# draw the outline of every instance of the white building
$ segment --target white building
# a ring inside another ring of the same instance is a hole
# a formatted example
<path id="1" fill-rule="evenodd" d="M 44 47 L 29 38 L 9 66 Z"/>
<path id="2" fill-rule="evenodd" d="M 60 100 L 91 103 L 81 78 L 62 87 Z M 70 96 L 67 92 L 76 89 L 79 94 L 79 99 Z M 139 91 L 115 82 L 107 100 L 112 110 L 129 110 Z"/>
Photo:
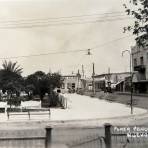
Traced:
<path id="1" fill-rule="evenodd" d="M 76 90 L 81 88 L 82 87 L 80 77 L 81 79 L 81 75 L 80 74 L 76 74 L 74 75 L 73 73 L 72 75 L 68 75 L 62 76 L 63 82 L 62 89 L 69 90 L 75 92 Z"/>

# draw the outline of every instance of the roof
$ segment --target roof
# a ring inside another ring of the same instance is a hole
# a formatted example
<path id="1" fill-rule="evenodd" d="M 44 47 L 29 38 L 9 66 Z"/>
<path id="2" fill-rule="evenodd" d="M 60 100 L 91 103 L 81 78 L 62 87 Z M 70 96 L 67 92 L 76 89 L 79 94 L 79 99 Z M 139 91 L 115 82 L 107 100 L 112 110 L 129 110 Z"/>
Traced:
<path id="1" fill-rule="evenodd" d="M 119 74 L 119 75 L 122 74 L 130 74 L 130 72 L 120 72 L 118 73 L 106 73 L 93 76 L 96 77 L 100 77 L 108 75 Z"/>
<path id="2" fill-rule="evenodd" d="M 79 77 L 76 75 L 63 75 L 65 76 L 61 76 L 64 77 Z"/>
<path id="3" fill-rule="evenodd" d="M 92 78 L 82 78 L 81 80 L 83 81 L 92 82 Z"/>

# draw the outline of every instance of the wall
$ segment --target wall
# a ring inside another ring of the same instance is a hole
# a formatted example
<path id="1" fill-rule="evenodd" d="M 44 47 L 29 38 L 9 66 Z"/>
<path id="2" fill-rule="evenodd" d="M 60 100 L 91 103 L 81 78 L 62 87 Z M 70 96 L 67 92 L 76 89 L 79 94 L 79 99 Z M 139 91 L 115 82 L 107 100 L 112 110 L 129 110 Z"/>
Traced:
<path id="1" fill-rule="evenodd" d="M 146 48 L 140 48 L 136 46 L 135 46 L 131 48 L 132 56 L 132 67 L 134 72 L 134 65 L 135 67 L 134 63 L 134 59 L 137 59 L 137 65 L 141 65 L 140 62 L 140 57 L 143 57 L 144 61 L 144 63 L 146 70 L 145 72 L 146 80 L 148 80 L 148 49 Z"/>

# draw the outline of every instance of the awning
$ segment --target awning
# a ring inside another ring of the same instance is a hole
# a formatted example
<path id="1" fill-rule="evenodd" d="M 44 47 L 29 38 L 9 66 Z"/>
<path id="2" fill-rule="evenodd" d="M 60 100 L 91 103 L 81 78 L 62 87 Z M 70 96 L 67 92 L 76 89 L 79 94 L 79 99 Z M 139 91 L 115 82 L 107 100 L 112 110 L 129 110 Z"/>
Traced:
<path id="1" fill-rule="evenodd" d="M 148 80 L 139 80 L 141 81 L 133 82 L 134 83 L 148 83 Z"/>
<path id="2" fill-rule="evenodd" d="M 125 81 L 123 80 L 120 81 L 115 84 L 117 85 L 121 83 Z"/>

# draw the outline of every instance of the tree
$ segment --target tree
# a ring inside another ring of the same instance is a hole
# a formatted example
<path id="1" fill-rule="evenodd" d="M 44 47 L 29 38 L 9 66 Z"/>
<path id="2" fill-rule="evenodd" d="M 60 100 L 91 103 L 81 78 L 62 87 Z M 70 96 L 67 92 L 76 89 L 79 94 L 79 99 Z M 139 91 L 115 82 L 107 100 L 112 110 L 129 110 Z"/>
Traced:
<path id="1" fill-rule="evenodd" d="M 27 89 L 27 93 L 31 91 L 32 91 L 34 95 L 39 95 L 41 100 L 42 100 L 46 92 L 47 94 L 49 91 L 49 80 L 46 74 L 45 73 L 41 71 L 38 71 L 28 76 L 25 81 L 25 86 L 28 90 Z"/>
<path id="2" fill-rule="evenodd" d="M 61 87 L 62 83 L 61 75 L 58 73 L 48 73 L 47 75 L 49 79 L 49 82 L 50 88 L 55 89 L 57 86 L 57 88 Z"/>
<path id="3" fill-rule="evenodd" d="M 21 75 L 22 71 L 23 68 L 20 68 L 20 65 L 17 65 L 17 62 L 12 63 L 14 62 L 10 61 L 8 61 L 7 63 L 6 59 L 4 62 L 3 60 L 2 66 L 4 70 L 16 73 L 16 74 Z"/>
<path id="4" fill-rule="evenodd" d="M 136 34 L 136 39 L 135 39 L 138 46 L 146 46 L 147 48 L 148 44 L 148 41 L 147 43 L 148 39 L 148 0 L 129 0 L 129 4 L 130 4 L 128 7 L 127 4 L 124 4 L 125 10 L 126 8 L 127 15 L 133 16 L 135 21 L 134 21 L 133 25 L 130 25 L 126 27 L 124 27 L 124 32 L 129 31 L 131 31 L 135 36 Z M 130 5 L 132 6 L 131 9 L 130 7 L 129 9 Z"/>
<path id="5" fill-rule="evenodd" d="M 25 83 L 24 91 L 27 93 L 29 101 L 30 100 L 31 100 L 33 96 L 33 91 L 35 90 L 35 86 L 32 84 L 27 84 Z M 26 82 L 26 81 L 25 80 L 25 82 Z"/>
<path id="6" fill-rule="evenodd" d="M 42 102 L 43 100 L 43 99 L 46 93 L 49 94 L 49 99 L 53 101 L 55 97 L 53 93 L 53 91 L 56 87 L 60 87 L 62 83 L 61 80 L 61 75 L 58 73 L 51 73 L 45 74 L 45 73 L 41 71 L 38 71 L 28 76 L 27 77 L 25 80 L 25 86 L 26 94 L 27 92 L 29 97 L 30 92 L 33 92 L 33 95 L 39 95 Z"/>
<path id="7" fill-rule="evenodd" d="M 21 91 L 23 88 L 23 83 L 24 83 L 23 79 L 21 75 L 21 70 L 23 69 L 19 67 L 21 66 L 17 66 L 16 63 L 14 63 L 10 61 L 9 62 L 5 61 L 4 61 L 3 65 L 3 69 L 0 70 L 0 89 L 2 89 L 3 93 L 7 92 L 9 100 L 11 99 L 11 101 L 14 93 L 17 97 L 19 96 Z"/>
<path id="8" fill-rule="evenodd" d="M 14 63 L 10 61 L 9 62 L 5 61 L 4 61 L 2 65 L 3 67 L 4 68 L 0 70 L 0 88 L 4 91 L 2 92 L 8 91 L 12 93 L 16 93 L 14 94 L 19 95 L 19 93 L 21 90 L 23 86 L 23 79 L 21 75 L 22 71 L 22 67 L 21 69 L 19 65 L 17 65 L 17 62 Z"/>
<path id="9" fill-rule="evenodd" d="M 53 90 L 56 88 L 60 88 L 62 84 L 62 82 L 61 75 L 58 73 L 49 73 L 47 74 L 49 81 L 49 98 L 50 106 L 57 106 L 59 103 L 59 98 L 58 94 L 56 94 Z"/>

